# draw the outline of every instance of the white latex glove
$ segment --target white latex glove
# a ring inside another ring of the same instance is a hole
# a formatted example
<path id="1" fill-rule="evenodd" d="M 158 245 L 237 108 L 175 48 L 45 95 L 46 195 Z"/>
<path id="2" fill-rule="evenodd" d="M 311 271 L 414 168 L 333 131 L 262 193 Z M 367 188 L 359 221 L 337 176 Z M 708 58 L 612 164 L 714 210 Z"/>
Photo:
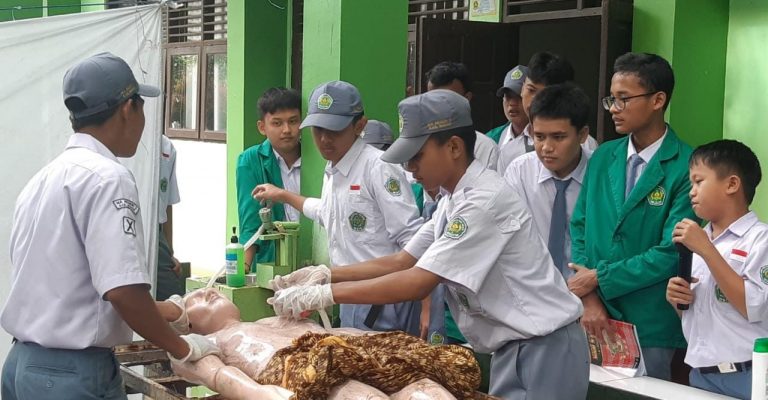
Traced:
<path id="1" fill-rule="evenodd" d="M 321 285 L 331 283 L 331 271 L 326 265 L 318 265 L 304 267 L 294 272 L 284 276 L 276 275 L 273 279 L 269 281 L 269 286 L 275 291 L 295 286 Z"/>
<path id="2" fill-rule="evenodd" d="M 312 311 L 324 309 L 335 304 L 333 298 L 332 292 L 330 283 L 325 285 L 297 286 L 291 287 L 277 291 L 274 297 L 267 299 L 267 303 L 272 305 L 277 315 L 291 317 L 295 319 L 299 319 L 303 318 L 306 311 Z"/>
<path id="3" fill-rule="evenodd" d="M 182 335 L 180 337 L 187 342 L 190 348 L 190 352 L 182 359 L 175 359 L 169 352 L 168 356 L 171 361 L 177 363 L 194 362 L 208 355 L 216 355 L 220 354 L 220 350 L 216 344 L 204 336 L 197 334 Z"/>
<path id="4" fill-rule="evenodd" d="M 169 298 L 165 301 L 173 304 L 178 307 L 181 311 L 181 316 L 176 320 L 170 323 L 171 328 L 178 334 L 182 335 L 190 332 L 189 324 L 189 320 L 187 314 L 184 301 L 182 297 L 178 295 L 174 294 Z"/>

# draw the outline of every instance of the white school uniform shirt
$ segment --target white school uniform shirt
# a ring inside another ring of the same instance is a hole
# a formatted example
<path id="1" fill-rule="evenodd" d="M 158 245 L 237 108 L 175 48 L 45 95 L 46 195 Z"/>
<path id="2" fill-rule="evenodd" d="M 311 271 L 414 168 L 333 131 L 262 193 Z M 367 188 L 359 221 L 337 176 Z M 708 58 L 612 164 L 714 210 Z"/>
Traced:
<path id="1" fill-rule="evenodd" d="M 422 223 L 411 188 L 400 165 L 386 163 L 379 158 L 383 152 L 358 139 L 335 167 L 329 161 L 326 166 L 321 198 L 307 198 L 303 207 L 304 215 L 320 224 L 327 230 L 329 245 L 329 254 L 332 265 L 346 265 L 393 254 L 400 251 L 418 230 Z"/>
<path id="2" fill-rule="evenodd" d="M 659 139 L 638 153 L 633 143 L 631 133 L 630 136 L 630 140 L 628 140 L 628 145 L 626 169 L 626 176 L 629 177 L 631 166 L 628 159 L 634 154 L 638 154 L 644 163 L 638 166 L 635 178 L 635 185 L 640 178 L 643 172 L 647 167 L 650 161 L 660 148 L 669 130 L 668 125 L 665 132 Z"/>
<path id="3" fill-rule="evenodd" d="M 418 260 L 415 265 L 442 277 L 448 289 L 447 303 L 460 330 L 477 352 L 491 353 L 510 341 L 546 335 L 577 320 L 582 314 L 583 308 L 580 300 L 568 290 L 564 279 L 555 267 L 524 203 L 496 172 L 483 168 L 478 162 L 473 162 L 458 183 L 453 192 L 442 199 L 432 219 L 423 226 L 404 249 Z"/>
<path id="4" fill-rule="evenodd" d="M 161 150 L 159 166 L 160 173 L 159 188 L 158 219 L 159 224 L 167 223 L 167 206 L 176 204 L 180 202 L 180 198 L 175 171 L 176 161 L 176 150 L 170 139 L 161 134 Z"/>
<path id="5" fill-rule="evenodd" d="M 301 159 L 300 157 L 295 161 L 293 165 L 289 167 L 284 159 L 273 149 L 273 152 L 278 163 L 284 188 L 285 189 L 293 193 L 300 193 L 300 181 Z M 286 218 L 289 221 L 299 221 L 300 212 L 288 204 L 283 204 Z"/>
<path id="6" fill-rule="evenodd" d="M 768 225 L 759 221 L 755 212 L 750 212 L 733 223 L 712 242 L 733 270 L 744 279 L 747 311 L 748 319 L 744 318 L 721 292 L 705 261 L 695 253 L 692 260 L 692 276 L 698 278 L 699 282 L 692 285 L 694 300 L 689 309 L 682 312 L 682 329 L 688 344 L 685 363 L 695 368 L 714 366 L 724 362 L 742 362 L 751 360 L 754 340 L 761 337 L 768 337 Z M 710 238 L 712 233 L 711 223 L 704 228 Z"/>
<path id="7" fill-rule="evenodd" d="M 511 133 L 511 123 L 505 128 L 500 138 L 498 146 L 500 150 L 498 161 L 498 166 L 497 170 L 500 174 L 504 174 L 510 163 L 519 157 L 527 153 L 527 148 L 533 148 L 534 144 L 534 140 L 530 131 L 532 124 L 528 123 L 521 134 L 516 137 Z M 587 139 L 581 145 L 583 149 L 592 152 L 598 147 L 598 143 L 591 135 L 587 135 Z"/>
<path id="8" fill-rule="evenodd" d="M 552 213 L 552 209 L 557 191 L 554 180 L 558 179 L 542 163 L 535 152 L 530 152 L 514 160 L 508 167 L 504 175 L 505 180 L 525 203 L 532 215 L 534 223 L 544 242 L 548 244 Z M 581 159 L 574 170 L 562 180 L 572 179 L 565 192 L 567 221 L 569 222 L 581 189 L 588 161 L 592 153 L 582 148 Z M 565 260 L 570 263 L 571 255 L 571 244 L 570 231 L 566 228 L 565 251 Z M 568 269 L 566 279 L 573 274 Z"/>
<path id="9" fill-rule="evenodd" d="M 104 296 L 110 289 L 135 284 L 150 285 L 143 238 L 142 219 L 134 177 L 103 144 L 90 135 L 76 133 L 70 137 L 65 151 L 35 175 L 24 188 L 17 199 L 11 236 L 11 290 L 0 318 L 0 323 L 7 332 L 23 342 L 33 342 L 48 348 L 81 349 L 92 346 L 109 347 L 132 342 L 132 331 Z"/>
<path id="10" fill-rule="evenodd" d="M 479 161 L 486 167 L 495 171 L 498 163 L 499 151 L 495 142 L 484 134 L 480 132 L 476 131 L 476 139 L 474 151 L 474 158 Z"/>

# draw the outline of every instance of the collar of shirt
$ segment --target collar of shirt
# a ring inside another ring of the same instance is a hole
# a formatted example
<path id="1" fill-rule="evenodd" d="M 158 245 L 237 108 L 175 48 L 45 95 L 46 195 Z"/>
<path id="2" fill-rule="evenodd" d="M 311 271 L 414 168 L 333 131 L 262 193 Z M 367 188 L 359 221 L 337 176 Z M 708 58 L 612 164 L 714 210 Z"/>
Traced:
<path id="1" fill-rule="evenodd" d="M 638 154 L 643 160 L 646 164 L 651 160 L 661 146 L 663 142 L 669 131 L 669 127 L 667 124 L 664 134 L 656 141 L 638 153 L 633 143 L 631 133 L 628 142 L 627 161 L 634 154 Z"/>
<path id="2" fill-rule="evenodd" d="M 330 161 L 327 162 L 325 170 L 325 174 L 332 175 L 334 174 L 339 171 L 344 177 L 348 176 L 353 166 L 367 144 L 358 137 L 354 143 L 338 163 L 334 166 L 332 166 Z"/>
<path id="3" fill-rule="evenodd" d="M 759 221 L 757 216 L 753 211 L 752 210 L 734 222 L 716 238 L 712 239 L 713 243 L 731 234 L 741 237 L 749 231 L 749 229 Z M 711 222 L 706 225 L 704 229 L 708 236 L 708 237 L 712 238 L 712 225 Z"/>
<path id="4" fill-rule="evenodd" d="M 86 148 L 112 160 L 118 162 L 116 156 L 102 143 L 90 134 L 74 133 L 70 137 L 66 146 L 66 149 L 75 148 Z"/>
<path id="5" fill-rule="evenodd" d="M 499 144 L 503 145 L 510 142 L 515 139 L 520 138 L 518 137 L 524 136 L 531 139 L 530 132 L 530 123 L 526 125 L 521 134 L 516 136 L 512 134 L 512 125 L 510 122 L 507 127 L 504 131 L 501 139 Z"/>
<path id="6" fill-rule="evenodd" d="M 478 177 L 485 168 L 483 166 L 478 160 L 474 160 L 468 167 L 464 174 L 459 181 L 451 194 L 467 189 L 471 189 L 476 181 Z M 441 192 L 443 190 L 441 187 Z"/>
<path id="7" fill-rule="evenodd" d="M 298 157 L 297 159 L 292 166 L 289 167 L 286 162 L 284 158 L 280 156 L 278 152 L 276 152 L 273 147 L 273 153 L 276 158 L 281 169 L 283 169 L 287 172 L 291 172 L 296 168 L 300 168 L 301 166 L 301 157 Z"/>
<path id="8" fill-rule="evenodd" d="M 574 170 L 569 175 L 564 178 L 556 178 L 551 171 L 545 167 L 541 161 L 538 162 L 539 171 L 538 178 L 538 183 L 541 183 L 549 179 L 556 179 L 565 180 L 572 179 L 582 185 L 583 176 L 584 177 L 588 160 L 588 155 L 587 150 L 580 146 L 581 148 L 581 157 L 579 162 Z M 538 157 L 535 159 L 539 160 Z"/>

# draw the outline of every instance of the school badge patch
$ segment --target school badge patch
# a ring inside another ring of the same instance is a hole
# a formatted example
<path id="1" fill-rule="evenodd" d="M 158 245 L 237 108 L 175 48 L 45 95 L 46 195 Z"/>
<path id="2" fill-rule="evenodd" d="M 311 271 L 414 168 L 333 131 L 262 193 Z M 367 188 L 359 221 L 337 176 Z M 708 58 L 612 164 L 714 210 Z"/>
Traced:
<path id="1" fill-rule="evenodd" d="M 438 332 L 433 332 L 430 336 L 430 344 L 435 345 L 439 345 L 444 344 L 445 340 L 444 336 Z"/>
<path id="2" fill-rule="evenodd" d="M 768 264 L 767 266 L 763 266 L 760 270 L 760 274 L 761 280 L 764 284 L 768 284 Z"/>
<path id="3" fill-rule="evenodd" d="M 325 93 L 318 97 L 317 104 L 318 109 L 327 110 L 331 107 L 334 100 L 333 99 L 329 94 Z"/>
<path id="4" fill-rule="evenodd" d="M 666 194 L 665 189 L 661 186 L 657 186 L 647 197 L 648 203 L 652 206 L 662 206 L 666 199 Z"/>
<path id="5" fill-rule="evenodd" d="M 400 181 L 394 178 L 391 177 L 386 181 L 385 186 L 386 190 L 392 195 L 395 196 L 399 196 L 402 194 L 401 189 Z"/>
<path id="6" fill-rule="evenodd" d="M 514 69 L 510 74 L 510 78 L 513 80 L 518 80 L 522 77 L 523 73 L 522 70 L 518 69 Z"/>
<path id="7" fill-rule="evenodd" d="M 358 212 L 353 212 L 348 218 L 351 227 L 354 231 L 361 232 L 365 229 L 367 222 L 367 218 L 362 214 Z"/>
<path id="8" fill-rule="evenodd" d="M 466 232 L 468 228 L 466 221 L 461 217 L 454 217 L 447 225 L 444 234 L 447 237 L 453 239 L 458 239 L 462 237 Z"/>
<path id="9" fill-rule="evenodd" d="M 161 192 L 165 193 L 167 190 L 168 184 L 168 182 L 167 178 L 163 177 L 160 182 L 160 188 Z"/>
<path id="10" fill-rule="evenodd" d="M 725 295 L 723 294 L 718 285 L 716 285 L 715 288 L 715 295 L 717 300 L 722 303 L 729 303 L 729 302 Z"/>

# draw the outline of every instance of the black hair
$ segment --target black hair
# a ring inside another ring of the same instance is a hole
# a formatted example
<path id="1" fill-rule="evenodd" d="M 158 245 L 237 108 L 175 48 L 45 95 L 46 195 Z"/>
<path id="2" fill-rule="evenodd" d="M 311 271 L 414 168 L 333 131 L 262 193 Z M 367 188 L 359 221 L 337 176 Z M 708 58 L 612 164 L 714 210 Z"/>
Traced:
<path id="1" fill-rule="evenodd" d="M 627 53 L 617 58 L 614 64 L 614 74 L 621 73 L 625 74 L 630 73 L 636 75 L 640 81 L 640 83 L 649 93 L 662 92 L 666 93 L 666 101 L 663 108 L 665 111 L 671 100 L 675 82 L 673 70 L 668 61 L 656 54 L 644 53 Z"/>
<path id="2" fill-rule="evenodd" d="M 474 159 L 474 152 L 477 135 L 473 126 L 469 126 L 465 127 L 461 127 L 431 134 L 428 140 L 434 140 L 439 146 L 447 143 L 450 138 L 454 136 L 459 137 L 464 142 L 466 155 L 468 162 L 472 162 Z"/>
<path id="3" fill-rule="evenodd" d="M 258 100 L 257 106 L 259 111 L 259 119 L 263 120 L 266 114 L 272 114 L 282 110 L 297 110 L 301 111 L 301 96 L 299 92 L 295 90 L 282 87 L 273 87 L 265 91 Z"/>
<path id="4" fill-rule="evenodd" d="M 589 98 L 581 88 L 572 83 L 565 83 L 556 85 L 548 86 L 536 94 L 530 106 L 530 118 L 532 122 L 535 118 L 558 119 L 569 119 L 572 126 L 579 130 L 586 126 L 588 122 L 590 114 L 590 102 Z"/>
<path id="5" fill-rule="evenodd" d="M 739 141 L 724 139 L 711 142 L 697 147 L 692 154 L 689 161 L 689 168 L 700 163 L 709 167 L 717 172 L 718 177 L 722 178 L 728 175 L 737 175 L 740 179 L 747 204 L 751 204 L 755 195 L 756 189 L 761 180 L 761 167 L 758 159 L 754 152 L 747 146 Z"/>
<path id="6" fill-rule="evenodd" d="M 532 56 L 527 65 L 528 70 L 527 78 L 532 82 L 536 84 L 542 84 L 546 86 L 568 82 L 574 80 L 574 69 L 569 61 L 556 54 L 545 51 L 536 53 Z"/>
<path id="7" fill-rule="evenodd" d="M 70 113 L 70 121 L 73 131 L 78 132 L 82 130 L 83 128 L 91 126 L 101 126 L 112 117 L 125 102 L 132 100 L 132 106 L 135 110 L 139 102 L 143 102 L 143 99 L 138 94 L 134 94 L 133 96 L 105 110 L 89 116 L 74 119 Z M 65 106 L 72 112 L 76 112 L 81 111 L 87 108 L 86 104 L 78 97 L 72 97 L 65 100 Z"/>
<path id="8" fill-rule="evenodd" d="M 442 87 L 448 85 L 455 80 L 458 80 L 462 85 L 466 93 L 472 91 L 472 85 L 469 72 L 467 68 L 464 64 L 456 62 L 445 61 L 436 65 L 425 74 L 427 80 L 435 87 Z"/>

